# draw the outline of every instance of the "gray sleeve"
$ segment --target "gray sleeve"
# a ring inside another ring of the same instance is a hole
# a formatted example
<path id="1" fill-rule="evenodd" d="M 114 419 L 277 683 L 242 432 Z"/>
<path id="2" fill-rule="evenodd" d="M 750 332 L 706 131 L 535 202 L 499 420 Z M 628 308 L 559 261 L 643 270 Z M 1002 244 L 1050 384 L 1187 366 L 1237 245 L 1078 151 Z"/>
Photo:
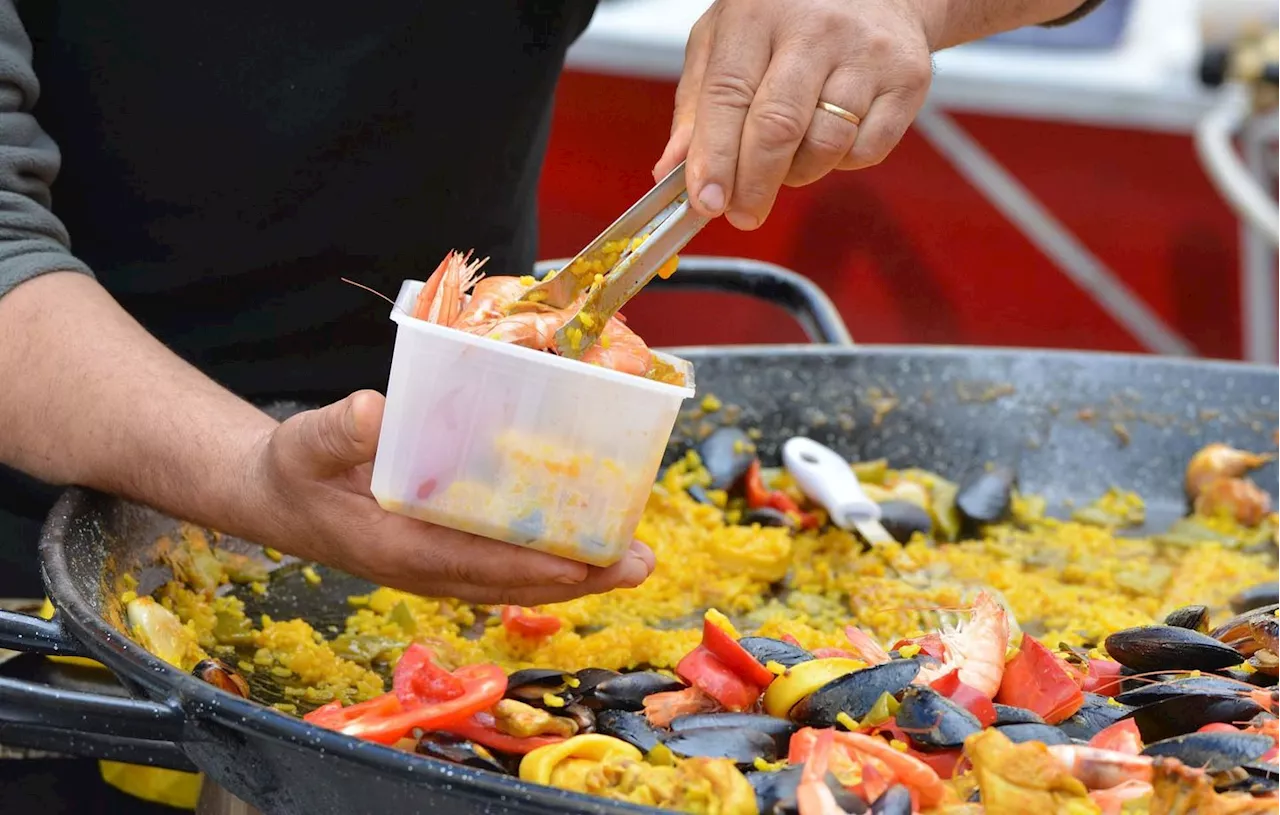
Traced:
<path id="1" fill-rule="evenodd" d="M 1043 27 L 1056 27 L 1066 25 L 1077 21 L 1098 8 L 1106 0 L 1085 0 L 1074 11 L 1058 19 L 1049 22 L 1043 23 Z"/>
<path id="2" fill-rule="evenodd" d="M 25 280 L 53 271 L 73 271 L 91 275 L 89 268 L 71 254 L 69 236 L 64 225 L 52 212 L 50 188 L 60 168 L 60 155 L 57 145 L 41 128 L 31 112 L 39 93 L 39 85 L 32 66 L 32 46 L 12 0 L 0 0 L 0 297 Z"/>

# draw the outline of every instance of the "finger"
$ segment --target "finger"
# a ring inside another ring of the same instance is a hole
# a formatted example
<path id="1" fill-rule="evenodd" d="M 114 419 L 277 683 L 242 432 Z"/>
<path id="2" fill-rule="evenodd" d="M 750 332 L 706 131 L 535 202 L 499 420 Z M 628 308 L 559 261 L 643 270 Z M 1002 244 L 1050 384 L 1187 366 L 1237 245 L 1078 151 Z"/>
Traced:
<path id="1" fill-rule="evenodd" d="M 856 170 L 876 165 L 883 161 L 902 139 L 923 103 L 925 93 L 903 90 L 883 93 L 873 101 L 859 128 L 859 132 L 852 150 L 838 164 L 839 170 Z"/>
<path id="2" fill-rule="evenodd" d="M 726 217 L 737 229 L 752 230 L 762 224 L 769 213 L 799 147 L 811 124 L 826 76 L 825 70 L 815 70 L 812 55 L 803 48 L 792 48 L 775 55 L 752 103 L 745 121 L 735 182 Z"/>
<path id="3" fill-rule="evenodd" d="M 606 568 L 591 567 L 587 578 L 573 586 L 557 584 L 508 588 L 483 587 L 466 584 L 445 584 L 434 587 L 429 593 L 435 596 L 447 596 L 475 603 L 533 606 L 562 602 L 593 594 L 600 594 L 620 588 L 630 588 L 640 585 L 652 570 L 652 564 L 647 561 L 644 553 L 633 548 L 618 563 Z"/>
<path id="4" fill-rule="evenodd" d="M 653 169 L 653 176 L 656 183 L 667 175 L 682 161 L 686 158 L 693 131 L 697 102 L 708 60 L 710 39 L 718 6 L 713 6 L 700 18 L 691 31 L 686 48 L 684 64 L 681 77 L 676 91 L 671 133 L 662 155 Z"/>
<path id="5" fill-rule="evenodd" d="M 744 124 L 753 100 L 769 65 L 771 44 L 766 28 L 748 14 L 723 10 L 718 15 L 695 108 L 695 122 L 688 150 L 686 175 L 691 202 L 698 213 L 706 217 L 719 217 L 732 199 Z"/>
<path id="6" fill-rule="evenodd" d="M 817 107 L 806 133 L 795 155 L 784 182 L 787 186 L 798 187 L 813 183 L 836 169 L 853 148 L 861 127 L 832 112 Z M 819 99 L 838 106 L 860 118 L 869 110 L 872 99 L 872 92 L 865 76 L 849 68 L 840 68 L 828 78 L 820 93 Z"/>
<path id="7" fill-rule="evenodd" d="M 278 444 L 284 455 L 318 477 L 326 477 L 372 461 L 376 450 L 385 402 L 384 396 L 374 391 L 365 390 L 354 393 L 340 401 L 321 408 L 301 413 L 283 423 L 276 433 L 272 443 Z"/>
<path id="8" fill-rule="evenodd" d="M 376 531 L 375 542 L 359 554 L 363 570 L 375 569 L 388 573 L 381 577 L 420 586 L 435 584 L 473 585 L 477 587 L 510 588 L 549 584 L 578 585 L 588 578 L 588 565 L 527 548 L 391 515 Z"/>

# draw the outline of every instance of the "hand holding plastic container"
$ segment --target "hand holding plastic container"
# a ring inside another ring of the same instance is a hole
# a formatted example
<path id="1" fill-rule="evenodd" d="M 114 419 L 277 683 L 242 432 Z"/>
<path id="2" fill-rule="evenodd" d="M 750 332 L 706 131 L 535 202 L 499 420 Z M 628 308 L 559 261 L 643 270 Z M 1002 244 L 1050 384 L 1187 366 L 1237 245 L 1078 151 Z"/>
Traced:
<path id="1" fill-rule="evenodd" d="M 681 406 L 695 392 L 692 366 L 684 359 L 653 353 L 685 376 L 682 386 L 590 365 L 411 317 L 424 282 L 405 281 L 390 316 L 398 326 L 383 423 L 372 479 L 372 493 L 384 510 L 598 566 L 613 565 L 628 551 Z"/>

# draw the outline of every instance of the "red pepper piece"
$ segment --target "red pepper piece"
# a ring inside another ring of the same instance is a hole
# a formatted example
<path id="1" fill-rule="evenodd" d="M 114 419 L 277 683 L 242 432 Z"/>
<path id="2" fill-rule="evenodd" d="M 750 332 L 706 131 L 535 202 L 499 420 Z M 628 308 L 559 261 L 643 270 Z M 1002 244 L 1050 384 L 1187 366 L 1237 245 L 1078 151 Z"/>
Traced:
<path id="1" fill-rule="evenodd" d="M 1056 724 L 1072 716 L 1084 703 L 1083 693 L 1062 662 L 1055 654 L 1032 636 L 1024 634 L 1018 654 L 1006 664 L 1001 686 L 995 698 L 997 702 L 1029 709 L 1038 714 L 1049 724 Z"/>
<path id="2" fill-rule="evenodd" d="M 761 693 L 761 688 L 744 680 L 703 645 L 699 645 L 682 659 L 676 667 L 676 673 L 684 680 L 714 699 L 727 711 L 738 712 L 746 710 L 756 703 Z"/>
<path id="3" fill-rule="evenodd" d="M 1136 723 L 1133 719 L 1123 719 L 1099 731 L 1089 740 L 1088 745 L 1092 747 L 1120 752 L 1132 755 L 1140 755 L 1143 749 L 1143 743 L 1141 735 Z"/>
<path id="4" fill-rule="evenodd" d="M 709 620 L 704 620 L 702 644 L 718 659 L 744 681 L 760 688 L 767 687 L 776 677 L 737 642 L 729 633 Z"/>
<path id="5" fill-rule="evenodd" d="M 1111 697 L 1118 695 L 1121 691 L 1121 684 L 1123 677 L 1121 673 L 1122 666 L 1113 660 L 1099 659 L 1089 659 L 1088 668 L 1088 673 L 1081 687 L 1083 691 Z"/>
<path id="6" fill-rule="evenodd" d="M 502 607 L 501 616 L 502 624 L 508 632 L 522 636 L 536 639 L 548 637 L 558 632 L 562 626 L 562 621 L 554 615 L 542 614 L 531 609 L 519 606 L 507 605 Z"/>
<path id="7" fill-rule="evenodd" d="M 461 680 L 434 662 L 434 654 L 430 648 L 416 642 L 404 651 L 393 672 L 393 691 L 404 708 L 456 698 L 466 692 Z"/>
<path id="8" fill-rule="evenodd" d="M 997 713 L 991 701 L 982 693 L 960 681 L 957 671 L 953 670 L 933 681 L 930 687 L 973 714 L 984 728 L 994 725 L 997 717 Z"/>

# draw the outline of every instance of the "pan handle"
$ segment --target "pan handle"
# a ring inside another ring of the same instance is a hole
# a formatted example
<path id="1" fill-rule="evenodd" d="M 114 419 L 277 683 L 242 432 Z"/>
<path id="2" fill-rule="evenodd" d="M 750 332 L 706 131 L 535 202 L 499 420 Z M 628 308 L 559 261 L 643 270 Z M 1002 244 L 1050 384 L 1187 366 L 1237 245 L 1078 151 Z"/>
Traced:
<path id="1" fill-rule="evenodd" d="M 88 757 L 192 771 L 195 767 L 177 745 L 186 730 L 187 716 L 178 705 L 120 696 L 63 689 L 19 678 L 0 676 L 0 743 L 10 746 L 45 750 Z M 57 614 L 50 620 L 10 611 L 0 611 L 0 647 L 32 654 L 92 657 L 61 624 Z"/>
<path id="2" fill-rule="evenodd" d="M 707 291 L 737 294 L 772 303 L 786 309 L 803 328 L 812 343 L 851 346 L 855 344 L 836 306 L 820 287 L 802 275 L 771 263 L 737 258 L 709 256 L 681 256 L 677 273 L 667 279 L 656 278 L 647 286 L 655 290 L 676 291 Z M 539 279 L 569 262 L 569 257 L 536 262 L 533 276 Z"/>

